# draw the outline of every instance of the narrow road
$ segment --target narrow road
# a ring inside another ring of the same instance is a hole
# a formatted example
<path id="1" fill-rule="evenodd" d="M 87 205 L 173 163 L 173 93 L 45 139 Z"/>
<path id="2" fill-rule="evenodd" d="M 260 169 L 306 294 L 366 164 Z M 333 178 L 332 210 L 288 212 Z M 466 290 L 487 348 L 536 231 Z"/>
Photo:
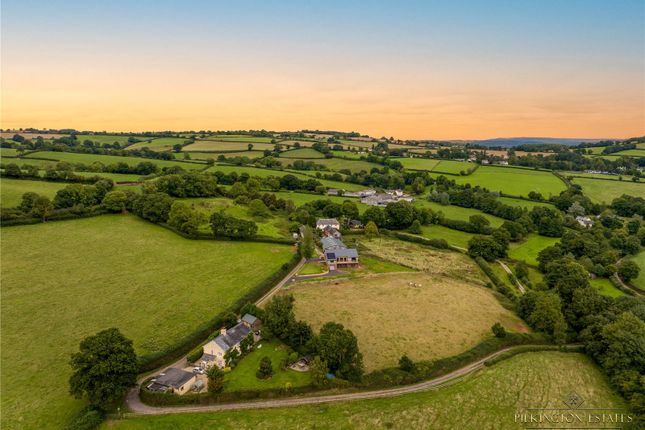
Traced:
<path id="1" fill-rule="evenodd" d="M 501 260 L 497 260 L 497 261 L 501 266 L 509 275 L 513 273 L 512 272 L 510 268 L 503 262 Z M 516 277 L 515 281 L 521 294 L 525 294 L 526 293 L 526 289 L 525 288 Z"/>
<path id="2" fill-rule="evenodd" d="M 322 396 L 302 397 L 218 404 L 169 407 L 158 407 L 146 405 L 141 402 L 138 393 L 138 387 L 130 391 L 125 402 L 134 414 L 149 415 L 156 415 L 182 413 L 211 412 L 234 410 L 274 408 L 327 403 L 345 401 L 362 400 L 391 397 L 420 392 L 436 388 L 472 373 L 483 368 L 486 361 L 499 356 L 511 350 L 522 347 L 515 346 L 505 348 L 470 364 L 466 365 L 447 374 L 425 381 L 416 384 L 379 390 Z"/>
<path id="3" fill-rule="evenodd" d="M 306 261 L 303 257 L 290 273 L 285 276 L 281 281 L 263 296 L 258 300 L 254 303 L 258 306 L 260 306 L 270 299 L 274 295 L 302 268 Z"/>

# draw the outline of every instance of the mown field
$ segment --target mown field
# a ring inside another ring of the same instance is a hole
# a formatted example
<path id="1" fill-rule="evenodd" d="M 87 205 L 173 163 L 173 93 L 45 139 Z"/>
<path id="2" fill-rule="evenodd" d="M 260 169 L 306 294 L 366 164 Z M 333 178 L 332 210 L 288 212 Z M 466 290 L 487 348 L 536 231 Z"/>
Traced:
<path id="1" fill-rule="evenodd" d="M 312 161 L 316 164 L 322 165 L 332 171 L 348 170 L 353 173 L 356 172 L 365 171 L 369 173 L 373 168 L 382 169 L 382 165 L 361 160 L 349 160 L 334 158 L 327 159 L 323 158 L 314 160 L 302 159 L 304 161 Z M 287 165 L 292 163 L 298 158 L 282 159 L 283 165 Z"/>
<path id="2" fill-rule="evenodd" d="M 441 160 L 431 171 L 439 173 L 445 173 L 458 175 L 463 171 L 465 172 L 470 169 L 476 167 L 476 164 L 472 163 L 450 160 Z"/>
<path id="3" fill-rule="evenodd" d="M 103 428 L 123 430 L 168 429 L 189 428 L 193 430 L 205 430 L 215 428 L 233 428 L 241 430 L 272 429 L 348 429 L 369 430 L 386 428 L 390 429 L 489 430 L 519 430 L 526 427 L 513 421 L 515 414 L 524 408 L 560 408 L 564 396 L 574 391 L 585 399 L 585 408 L 625 408 L 624 401 L 613 392 L 601 371 L 590 359 L 581 354 L 553 352 L 534 352 L 521 354 L 487 368 L 456 383 L 434 390 L 388 398 L 285 408 L 150 416 L 142 416 L 106 423 Z"/>
<path id="4" fill-rule="evenodd" d="M 541 250 L 558 242 L 561 239 L 542 236 L 535 234 L 529 234 L 527 238 L 523 241 L 518 243 L 511 243 L 509 248 L 508 255 L 512 259 L 525 261 L 527 264 L 536 265 L 538 264 L 537 259 L 537 255 Z"/>
<path id="5" fill-rule="evenodd" d="M 197 160 L 206 160 L 210 159 L 217 160 L 219 155 L 223 155 L 227 158 L 242 157 L 246 157 L 250 159 L 255 159 L 264 157 L 263 151 L 252 151 L 244 150 L 246 151 L 231 152 L 221 153 L 221 154 L 209 152 L 186 152 L 190 157 L 190 159 Z M 176 154 L 179 156 L 181 154 Z"/>
<path id="6" fill-rule="evenodd" d="M 229 135 L 226 134 L 222 135 L 211 135 L 205 138 L 205 140 L 231 141 L 254 143 L 269 143 L 273 140 L 279 141 L 279 138 L 267 137 L 258 137 L 247 135 Z"/>
<path id="7" fill-rule="evenodd" d="M 111 144 L 118 143 L 122 145 L 128 144 L 128 140 L 130 136 L 124 135 L 86 135 L 77 135 L 77 141 L 82 143 L 86 140 L 89 140 L 93 142 L 97 142 L 101 144 Z M 139 140 L 143 140 L 147 138 L 145 138 L 138 136 L 131 136 Z M 152 137 L 147 139 L 153 139 Z"/>
<path id="8" fill-rule="evenodd" d="M 133 339 L 137 353 L 144 354 L 158 351 L 173 344 L 221 311 L 291 258 L 292 247 L 272 244 L 237 242 L 189 241 L 161 227 L 128 215 L 115 215 L 26 226 L 3 228 L 1 240 L 2 261 L 1 320 L 1 400 L 3 429 L 28 429 L 61 428 L 83 404 L 68 395 L 69 357 L 83 337 L 109 327 L 119 327 L 126 336 Z"/>
<path id="9" fill-rule="evenodd" d="M 406 353 L 414 360 L 443 358 L 457 354 L 474 346 L 485 338 L 491 336 L 490 327 L 498 321 L 511 330 L 527 330 L 522 322 L 509 311 L 500 305 L 490 291 L 473 282 L 427 273 L 398 273 L 375 275 L 310 283 L 292 284 L 284 291 L 294 295 L 296 317 L 310 323 L 317 330 L 325 323 L 331 321 L 339 323 L 352 330 L 357 337 L 367 371 L 396 366 L 400 357 Z M 445 260 L 445 255 L 425 254 L 430 263 L 439 264 Z M 463 270 L 471 270 L 466 256 L 456 262 Z M 410 282 L 420 286 L 409 286 Z"/>
<path id="10" fill-rule="evenodd" d="M 435 224 L 426 226 L 422 226 L 422 236 L 429 238 L 437 238 L 446 240 L 450 244 L 462 248 L 468 248 L 468 242 L 473 236 L 473 234 L 449 228 Z"/>
<path id="11" fill-rule="evenodd" d="M 468 183 L 486 188 L 492 191 L 500 191 L 513 196 L 520 196 L 527 197 L 530 191 L 540 192 L 546 198 L 552 195 L 557 195 L 566 189 L 565 184 L 553 174 L 549 172 L 526 169 L 491 166 L 481 166 L 472 174 L 468 176 L 450 177 L 450 179 L 454 179 L 459 183 Z"/>
<path id="12" fill-rule="evenodd" d="M 574 178 L 573 183 L 581 186 L 584 194 L 589 197 L 592 201 L 599 203 L 605 203 L 610 204 L 612 200 L 624 194 L 627 194 L 632 196 L 645 198 L 645 183 L 636 183 L 629 181 L 612 181 L 583 178 Z"/>
<path id="13" fill-rule="evenodd" d="M 98 162 L 107 165 L 121 163 L 125 163 L 131 166 L 135 166 L 142 162 L 150 162 L 160 167 L 158 168 L 178 166 L 186 170 L 203 169 L 207 166 L 204 163 L 163 160 L 135 157 L 127 157 L 108 155 L 86 154 L 81 153 L 53 152 L 39 151 L 21 159 L 24 164 L 29 164 L 41 166 L 48 164 L 53 164 L 59 161 L 65 161 L 71 163 L 80 163 L 88 165 Z M 55 161 L 39 160 L 33 158 L 43 158 Z"/>

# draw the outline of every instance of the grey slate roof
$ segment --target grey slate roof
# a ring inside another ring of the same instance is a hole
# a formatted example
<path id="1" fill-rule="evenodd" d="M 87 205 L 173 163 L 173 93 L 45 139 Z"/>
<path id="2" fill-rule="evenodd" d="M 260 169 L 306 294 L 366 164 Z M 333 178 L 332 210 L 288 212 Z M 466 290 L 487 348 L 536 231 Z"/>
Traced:
<path id="1" fill-rule="evenodd" d="M 340 223 L 336 220 L 338 219 L 318 219 L 316 222 L 316 226 L 319 227 L 321 227 L 329 225 L 337 225 Z"/>
<path id="2" fill-rule="evenodd" d="M 340 240 L 332 236 L 329 236 L 321 238 L 321 243 L 324 251 L 326 252 L 327 250 L 345 248 L 345 247 L 344 243 Z"/>
<path id="3" fill-rule="evenodd" d="M 326 252 L 327 259 L 334 260 L 341 257 L 352 258 L 358 258 L 358 253 L 356 249 L 350 248 L 340 248 L 338 249 L 334 249 Z"/>
<path id="4" fill-rule="evenodd" d="M 257 321 L 257 319 L 256 317 L 252 315 L 247 313 L 242 317 L 242 321 L 252 325 Z"/>
<path id="5" fill-rule="evenodd" d="M 219 334 L 214 340 L 220 347 L 224 352 L 231 348 L 237 345 L 247 336 L 251 333 L 251 329 L 243 323 L 239 323 L 233 327 L 228 329 L 225 335 Z"/>
<path id="6" fill-rule="evenodd" d="M 164 371 L 164 375 L 160 375 L 156 377 L 154 382 L 159 385 L 175 388 L 179 388 L 193 377 L 192 373 L 176 368 L 169 368 Z"/>

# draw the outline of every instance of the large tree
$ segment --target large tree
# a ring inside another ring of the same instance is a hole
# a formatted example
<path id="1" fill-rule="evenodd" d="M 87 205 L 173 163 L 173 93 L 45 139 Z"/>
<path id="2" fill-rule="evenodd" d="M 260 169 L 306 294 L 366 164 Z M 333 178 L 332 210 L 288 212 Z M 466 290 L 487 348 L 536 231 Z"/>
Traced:
<path id="1" fill-rule="evenodd" d="M 72 354 L 70 363 L 73 372 L 69 380 L 70 393 L 78 398 L 86 397 L 92 405 L 105 406 L 121 399 L 136 382 L 136 377 L 139 370 L 139 363 L 133 347 L 132 341 L 123 336 L 117 328 L 111 328 L 88 337 L 81 341 L 79 352 Z"/>
<path id="2" fill-rule="evenodd" d="M 351 330 L 345 329 L 343 325 L 336 323 L 328 322 L 321 328 L 317 343 L 318 352 L 322 360 L 327 363 L 329 370 L 340 377 L 352 380 L 357 380 L 361 378 L 363 371 L 362 355 L 359 351 L 357 339 Z"/>

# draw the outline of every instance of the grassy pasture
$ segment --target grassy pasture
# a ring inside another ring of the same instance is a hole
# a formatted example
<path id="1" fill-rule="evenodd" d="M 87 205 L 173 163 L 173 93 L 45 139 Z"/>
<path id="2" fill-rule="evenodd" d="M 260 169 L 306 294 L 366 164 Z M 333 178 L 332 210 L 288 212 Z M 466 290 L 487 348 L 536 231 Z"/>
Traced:
<path id="1" fill-rule="evenodd" d="M 259 390 L 277 388 L 284 388 L 288 383 L 293 387 L 309 385 L 311 381 L 311 374 L 308 372 L 299 372 L 289 369 L 281 369 L 281 363 L 289 356 L 289 349 L 283 344 L 278 341 L 269 341 L 263 340 L 255 346 L 255 349 L 242 359 L 239 363 L 232 371 L 225 374 L 223 392 L 229 392 L 247 390 Z M 274 372 L 271 378 L 263 380 L 256 377 L 256 373 L 259 367 L 260 360 L 265 356 L 270 358 L 272 363 Z"/>
<path id="2" fill-rule="evenodd" d="M 318 329 L 326 322 L 333 321 L 344 325 L 355 333 L 368 371 L 396 365 L 402 354 L 407 353 L 413 360 L 442 358 L 454 355 L 472 347 L 491 334 L 490 327 L 499 320 L 510 330 L 527 330 L 520 320 L 499 304 L 490 291 L 473 283 L 449 277 L 425 273 L 398 273 L 374 275 L 309 283 L 292 283 L 286 291 L 294 295 L 296 316 Z M 441 260 L 436 257 L 432 262 L 438 265 Z M 410 282 L 422 285 L 418 287 L 409 286 Z M 462 265 L 468 264 L 463 260 Z"/>
<path id="3" fill-rule="evenodd" d="M 18 155 L 19 154 L 17 149 L 13 148 L 6 148 L 2 147 L 1 149 L 0 147 L 0 157 L 14 157 Z M 2 162 L 10 162 L 10 160 L 3 159 Z"/>
<path id="4" fill-rule="evenodd" d="M 270 137 L 258 137 L 247 135 L 212 135 L 203 140 L 231 141 L 241 142 L 256 143 L 269 143 L 273 140 L 279 141 L 281 139 Z"/>
<path id="5" fill-rule="evenodd" d="M 29 157 L 50 159 L 55 160 L 54 163 L 58 161 L 65 161 L 73 164 L 78 163 L 89 165 L 97 162 L 105 165 L 123 163 L 134 166 L 142 162 L 149 162 L 156 165 L 160 168 L 178 166 L 186 170 L 204 169 L 207 166 L 203 163 L 193 162 L 185 162 L 135 157 L 126 157 L 110 155 L 103 155 L 79 153 L 39 151 L 29 155 Z M 40 160 L 24 157 L 22 160 L 24 164 L 43 165 L 53 163 L 50 161 Z"/>
<path id="6" fill-rule="evenodd" d="M 550 172 L 525 169 L 491 166 L 482 166 L 469 176 L 461 176 L 449 179 L 455 179 L 458 184 L 468 183 L 486 188 L 492 191 L 500 191 L 510 195 L 527 197 L 529 192 L 534 191 L 540 192 L 546 199 L 551 195 L 557 195 L 566 188 L 563 182 Z"/>
<path id="7" fill-rule="evenodd" d="M 222 210 L 229 215 L 242 219 L 251 220 L 257 223 L 258 229 L 258 235 L 274 237 L 284 237 L 289 235 L 289 223 L 287 219 L 282 217 L 271 215 L 263 217 L 255 217 L 250 215 L 246 206 L 236 204 L 233 200 L 225 198 L 195 198 L 182 200 L 189 203 L 192 208 L 205 214 L 209 220 L 212 213 Z M 210 232 L 212 231 L 208 220 L 206 225 L 201 226 L 201 230 L 205 232 Z"/>
<path id="8" fill-rule="evenodd" d="M 591 286 L 597 288 L 601 294 L 610 297 L 618 297 L 626 295 L 620 290 L 613 285 L 609 279 L 605 278 L 596 278 L 590 280 Z"/>
<path id="9" fill-rule="evenodd" d="M 620 156 L 641 157 L 645 157 L 645 149 L 631 149 L 629 150 L 621 151 L 614 154 Z"/>
<path id="10" fill-rule="evenodd" d="M 640 252 L 631 259 L 640 267 L 640 272 L 638 277 L 630 282 L 640 289 L 645 291 L 645 250 Z"/>
<path id="11" fill-rule="evenodd" d="M 462 171 L 466 172 L 468 170 L 477 166 L 473 163 L 464 162 L 449 160 L 442 160 L 433 167 L 432 171 L 437 173 L 441 173 L 458 174 Z"/>
<path id="12" fill-rule="evenodd" d="M 584 194 L 589 197 L 592 201 L 599 203 L 611 203 L 613 199 L 617 198 L 624 194 L 627 194 L 636 197 L 645 197 L 645 183 L 636 183 L 628 181 L 611 181 L 583 178 L 574 178 L 573 183 L 581 186 Z"/>
<path id="13" fill-rule="evenodd" d="M 182 150 L 186 152 L 210 152 L 233 151 L 244 151 L 248 149 L 248 144 L 252 143 L 254 150 L 273 150 L 275 145 L 267 143 L 244 142 L 236 141 L 223 141 L 199 140 L 195 143 L 185 146 Z"/>
<path id="14" fill-rule="evenodd" d="M 293 175 L 301 179 L 314 179 L 326 186 L 332 188 L 337 188 L 351 191 L 355 191 L 364 189 L 367 187 L 361 185 L 347 182 L 340 182 L 322 179 L 292 171 L 276 170 L 259 168 L 247 166 L 243 166 L 225 165 L 223 164 L 210 167 L 207 171 L 212 172 L 220 171 L 227 174 L 233 172 L 240 174 L 247 173 L 251 176 L 264 177 L 262 178 L 271 176 L 276 177 L 281 177 L 287 175 Z"/>
<path id="15" fill-rule="evenodd" d="M 530 234 L 525 241 L 518 243 L 511 243 L 509 249 L 508 256 L 513 259 L 518 260 L 522 260 L 531 265 L 538 265 L 537 256 L 540 251 L 545 248 L 559 242 L 560 238 L 554 238 L 542 236 L 535 234 Z"/>
<path id="16" fill-rule="evenodd" d="M 264 157 L 263 151 L 251 151 L 245 150 L 236 152 L 216 153 L 202 152 L 204 153 L 196 152 L 186 152 L 184 153 L 189 154 L 191 159 L 196 160 L 205 160 L 210 159 L 217 160 L 219 155 L 223 155 L 227 158 L 240 157 L 247 157 L 250 159 L 256 159 Z"/>
<path id="17" fill-rule="evenodd" d="M 581 172 L 559 172 L 566 176 L 569 176 L 585 178 L 593 178 L 598 179 L 613 180 L 617 181 L 622 180 L 631 181 L 632 176 L 626 175 L 619 175 L 601 174 Z"/>
<path id="18" fill-rule="evenodd" d="M 370 172 L 372 168 L 376 168 L 380 169 L 384 167 L 380 165 L 361 160 L 348 160 L 335 158 L 327 159 L 323 158 L 314 160 L 302 159 L 304 161 L 312 161 L 317 164 L 327 167 L 330 171 L 339 171 L 345 169 L 349 170 L 352 172 L 358 172 L 363 171 Z M 288 160 L 282 160 L 284 164 L 289 164 L 296 160 L 296 158 Z"/>
<path id="19" fill-rule="evenodd" d="M 41 181 L 37 181 L 17 179 L 2 178 L 0 181 L 0 206 L 6 208 L 18 206 L 22 200 L 22 195 L 27 192 L 34 192 L 47 197 L 51 199 L 55 196 L 57 191 L 68 185 L 66 183 L 62 183 Z"/>
<path id="20" fill-rule="evenodd" d="M 519 199 L 507 197 L 498 197 L 498 200 L 503 203 L 510 206 L 524 207 L 529 211 L 536 207 L 540 206 L 552 208 L 554 207 L 551 204 L 546 202 L 538 202 Z"/>
<path id="21" fill-rule="evenodd" d="M 122 145 L 128 144 L 128 138 L 131 136 L 123 135 L 90 135 L 86 134 L 84 135 L 77 135 L 77 141 L 82 143 L 86 140 L 88 140 L 102 144 L 111 144 L 118 143 Z M 152 137 L 148 138 L 137 136 L 132 136 L 140 140 L 149 139 L 153 139 Z"/>
<path id="22" fill-rule="evenodd" d="M 284 191 L 279 192 L 273 192 L 277 197 L 293 201 L 296 206 L 299 206 L 308 202 L 316 200 L 330 200 L 333 202 L 341 204 L 345 201 L 350 201 L 356 204 L 361 213 L 370 206 L 362 204 L 358 198 L 354 198 L 338 196 L 334 196 L 314 194 L 303 193 Z"/>
<path id="23" fill-rule="evenodd" d="M 78 344 L 83 337 L 109 327 L 119 327 L 126 336 L 132 339 L 139 354 L 157 351 L 172 344 L 224 309 L 291 258 L 293 248 L 273 244 L 187 240 L 161 227 L 128 215 L 112 215 L 68 221 L 4 228 L 2 232 L 2 299 L 1 378 L 2 429 L 62 428 L 68 419 L 83 405 L 68 395 L 69 354 L 78 349 Z"/>
<path id="24" fill-rule="evenodd" d="M 445 216 L 445 218 L 459 220 L 468 221 L 470 216 L 475 215 L 480 215 L 489 220 L 492 227 L 500 227 L 505 220 L 482 212 L 476 209 L 470 208 L 465 208 L 453 205 L 442 205 L 439 203 L 429 201 L 422 197 L 417 199 L 413 202 L 416 206 L 429 208 L 436 212 L 442 211 Z"/>
<path id="25" fill-rule="evenodd" d="M 416 158 L 394 158 L 398 161 L 407 169 L 414 170 L 421 170 L 432 171 L 441 161 L 436 159 Z"/>
<path id="26" fill-rule="evenodd" d="M 298 149 L 294 149 L 280 153 L 280 158 L 306 158 L 304 159 L 310 158 L 321 159 L 325 157 L 322 153 L 311 148 L 302 148 Z"/>
<path id="27" fill-rule="evenodd" d="M 11 131 L 9 132 L 5 131 L 0 133 L 0 137 L 7 139 L 12 139 L 14 135 L 18 134 L 26 139 L 31 140 L 35 140 L 39 136 L 46 140 L 51 139 L 58 138 L 70 135 L 66 134 L 59 134 L 51 133 L 53 134 L 43 133 L 33 133 L 17 131 Z"/>
<path id="28" fill-rule="evenodd" d="M 127 147 L 128 150 L 132 150 L 141 149 L 147 147 L 151 150 L 159 152 L 168 151 L 172 150 L 174 145 L 178 144 L 182 144 L 188 140 L 184 138 L 162 137 L 160 138 L 155 138 L 148 141 L 144 141 L 133 144 Z"/>
<path id="29" fill-rule="evenodd" d="M 463 248 L 468 248 L 468 242 L 473 236 L 473 234 L 448 228 L 437 224 L 432 224 L 434 225 L 422 226 L 422 236 L 429 238 L 435 238 L 444 239 L 451 245 Z"/>
<path id="30" fill-rule="evenodd" d="M 518 355 L 480 371 L 453 384 L 434 390 L 388 398 L 319 405 L 312 405 L 284 408 L 150 416 L 140 416 L 124 420 L 108 422 L 103 428 L 119 430 L 142 430 L 146 429 L 173 430 L 180 428 L 189 428 L 193 430 L 207 430 L 219 427 L 234 428 L 240 430 L 298 429 L 309 428 L 370 430 L 387 428 L 401 430 L 405 429 L 474 430 L 488 429 L 515 430 L 523 428 L 514 421 L 514 414 L 523 408 L 560 408 L 564 397 L 573 390 L 585 399 L 585 408 L 626 408 L 624 401 L 613 392 L 601 370 L 584 354 L 553 352 L 533 352 Z"/>
<path id="31" fill-rule="evenodd" d="M 342 158 L 347 158 L 359 160 L 361 157 L 365 157 L 367 154 L 363 152 L 364 153 L 360 153 L 348 151 L 342 151 L 332 150 L 331 153 L 335 156 L 333 157 Z"/>

